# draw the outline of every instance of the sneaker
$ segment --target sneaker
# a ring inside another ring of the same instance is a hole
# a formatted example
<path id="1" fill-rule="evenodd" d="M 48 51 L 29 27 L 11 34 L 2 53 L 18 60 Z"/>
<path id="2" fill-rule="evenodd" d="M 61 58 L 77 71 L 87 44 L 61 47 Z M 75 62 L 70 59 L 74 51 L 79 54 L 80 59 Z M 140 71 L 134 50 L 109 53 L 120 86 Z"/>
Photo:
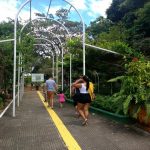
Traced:
<path id="1" fill-rule="evenodd" d="M 82 126 L 87 126 L 88 124 L 88 120 L 86 118 L 82 124 Z"/>

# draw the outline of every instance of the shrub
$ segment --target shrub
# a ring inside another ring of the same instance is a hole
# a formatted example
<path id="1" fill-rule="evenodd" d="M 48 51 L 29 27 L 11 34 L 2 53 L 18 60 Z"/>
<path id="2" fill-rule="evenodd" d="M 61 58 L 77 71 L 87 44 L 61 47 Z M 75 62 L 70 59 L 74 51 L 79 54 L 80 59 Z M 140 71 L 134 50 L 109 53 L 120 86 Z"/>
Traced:
<path id="1" fill-rule="evenodd" d="M 3 106 L 3 99 L 4 98 L 0 97 L 0 110 Z"/>
<path id="2" fill-rule="evenodd" d="M 112 98 L 116 98 L 116 102 L 118 105 L 117 112 L 121 111 L 121 109 L 123 110 L 124 114 L 128 114 L 130 106 L 134 103 L 135 104 L 140 107 L 140 106 L 145 105 L 150 101 L 150 62 L 148 61 L 140 61 L 136 60 L 138 61 L 133 61 L 126 65 L 127 71 L 125 76 L 118 77 L 114 79 L 109 80 L 109 82 L 115 82 L 113 81 L 121 80 L 122 84 L 120 91 L 112 96 Z M 139 109 L 137 108 L 135 112 L 136 113 L 132 115 L 134 116 L 138 113 Z"/>

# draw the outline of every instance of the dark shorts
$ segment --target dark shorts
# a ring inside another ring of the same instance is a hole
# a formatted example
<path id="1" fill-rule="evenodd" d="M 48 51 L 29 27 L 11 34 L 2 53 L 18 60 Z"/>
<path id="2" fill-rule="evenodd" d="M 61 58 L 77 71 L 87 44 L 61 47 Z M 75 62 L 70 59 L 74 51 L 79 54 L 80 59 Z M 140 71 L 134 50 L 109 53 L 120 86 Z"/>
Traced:
<path id="1" fill-rule="evenodd" d="M 80 94 L 74 94 L 76 95 L 72 96 L 74 106 L 76 106 L 78 102 Z"/>
<path id="2" fill-rule="evenodd" d="M 47 97 L 48 99 L 52 99 L 54 96 L 54 91 L 47 91 Z"/>
<path id="3" fill-rule="evenodd" d="M 82 103 L 83 104 L 87 103 L 91 103 L 91 98 L 89 94 L 88 93 L 86 94 L 80 93 L 79 97 L 78 98 L 78 103 Z"/>

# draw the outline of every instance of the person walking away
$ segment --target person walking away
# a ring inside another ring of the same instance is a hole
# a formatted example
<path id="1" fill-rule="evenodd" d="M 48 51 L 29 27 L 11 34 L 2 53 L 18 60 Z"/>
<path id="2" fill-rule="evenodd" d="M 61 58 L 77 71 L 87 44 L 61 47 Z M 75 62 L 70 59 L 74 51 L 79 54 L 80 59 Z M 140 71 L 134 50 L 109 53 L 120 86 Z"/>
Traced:
<path id="1" fill-rule="evenodd" d="M 63 107 L 63 103 L 65 102 L 66 97 L 64 93 L 62 92 L 64 91 L 59 91 L 61 92 L 57 94 L 58 96 L 59 103 L 61 108 Z"/>
<path id="2" fill-rule="evenodd" d="M 57 89 L 57 85 L 54 79 L 50 76 L 48 80 L 46 80 L 47 95 L 48 107 L 49 107 L 53 108 L 54 98 L 54 94 Z"/>
<path id="3" fill-rule="evenodd" d="M 79 97 L 77 106 L 78 110 L 78 111 L 83 119 L 83 121 L 82 125 L 87 125 L 88 121 L 89 111 L 89 107 L 91 102 L 91 98 L 89 92 L 88 93 L 89 85 L 89 78 L 85 75 L 83 76 L 79 79 L 75 81 L 72 85 L 73 87 L 78 88 L 79 88 L 80 92 L 80 96 Z"/>
<path id="4" fill-rule="evenodd" d="M 72 86 L 71 89 L 71 96 L 73 100 L 73 104 L 75 108 L 75 114 L 78 115 L 78 111 L 77 106 L 78 98 L 80 93 L 79 89 Z"/>
<path id="5" fill-rule="evenodd" d="M 74 86 L 71 86 L 71 95 L 73 100 L 73 104 L 75 108 L 75 113 L 79 118 L 80 116 L 80 115 L 78 111 L 77 105 L 80 94 L 80 92 L 79 88 L 75 88 Z M 82 80 L 79 82 L 82 83 Z M 79 78 L 75 80 L 81 79 Z M 80 77 L 81 77 L 81 76 L 80 75 Z"/>
<path id="6" fill-rule="evenodd" d="M 46 83 L 44 83 L 43 86 L 43 92 L 44 98 L 44 102 L 47 102 L 47 92 Z"/>

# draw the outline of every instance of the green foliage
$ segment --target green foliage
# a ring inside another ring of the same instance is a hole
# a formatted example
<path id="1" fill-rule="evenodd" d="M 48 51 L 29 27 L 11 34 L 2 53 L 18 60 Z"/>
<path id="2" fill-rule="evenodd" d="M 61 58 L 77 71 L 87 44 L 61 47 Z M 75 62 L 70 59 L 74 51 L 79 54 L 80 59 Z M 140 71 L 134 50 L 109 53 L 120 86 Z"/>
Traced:
<path id="1" fill-rule="evenodd" d="M 27 85 L 31 83 L 31 76 L 26 76 L 28 77 L 25 77 L 24 81 L 25 79 L 24 83 L 25 81 L 25 85 Z"/>
<path id="2" fill-rule="evenodd" d="M 148 61 L 132 61 L 134 62 L 130 62 L 127 66 L 126 64 L 127 71 L 126 75 L 124 77 L 118 78 L 120 77 L 116 78 L 116 79 L 120 79 L 122 81 L 122 85 L 119 93 L 117 93 L 117 101 L 120 101 L 125 115 L 126 114 L 127 114 L 129 110 L 130 104 L 134 102 L 134 103 L 139 105 L 139 108 L 141 105 L 145 105 L 150 99 L 150 62 Z M 115 79 L 114 80 L 113 79 L 111 80 L 108 81 L 114 81 Z M 117 106 L 120 107 L 120 105 Z M 114 95 L 113 96 L 114 98 Z M 137 114 L 137 111 L 136 112 Z"/>
<path id="3" fill-rule="evenodd" d="M 5 43 L 0 43 L 0 59 L 1 57 L 0 62 L 0 88 L 2 88 L 5 92 L 11 83 L 13 76 L 13 42 L 7 42 L 7 44 Z M 14 27 L 13 26 L 13 22 L 11 21 L 7 22 L 4 22 L 0 23 L 0 40 L 9 39 L 9 38 L 13 38 L 13 31 Z"/>
<path id="4" fill-rule="evenodd" d="M 132 47 L 131 49 L 127 44 L 126 44 L 122 42 L 118 41 L 110 43 L 111 50 L 112 50 L 121 54 L 130 55 L 134 54 L 133 53 Z"/>
<path id="5" fill-rule="evenodd" d="M 101 42 L 102 41 L 113 42 L 117 41 L 126 42 L 127 36 L 128 36 L 126 30 L 126 29 L 123 23 L 120 22 L 118 23 L 117 24 L 110 27 L 108 32 L 103 32 L 100 34 L 99 34 L 98 38 L 100 38 L 95 40 L 98 40 Z"/>
<path id="6" fill-rule="evenodd" d="M 149 1 L 147 0 L 113 0 L 111 5 L 108 9 L 106 13 L 107 13 L 108 20 L 109 19 L 113 21 L 113 22 L 117 22 L 121 20 L 121 18 L 122 20 L 124 16 L 130 12 L 133 11 L 137 10 L 139 8 L 143 7 L 143 5 L 147 2 Z"/>
<path id="7" fill-rule="evenodd" d="M 134 55 L 135 51 L 126 43 L 126 40 L 128 35 L 126 30 L 123 24 L 123 23 L 120 22 L 116 24 L 116 25 L 109 28 L 109 32 L 103 32 L 97 36 L 99 37 L 94 41 L 96 41 L 96 45 L 101 47 L 104 48 L 109 49 L 113 51 L 117 52 L 121 54 L 128 55 Z"/>
<path id="8" fill-rule="evenodd" d="M 104 17 L 101 16 L 99 17 L 94 21 L 90 23 L 90 27 L 87 28 L 87 31 L 88 35 L 95 37 L 97 37 L 100 33 L 104 32 L 108 32 L 110 27 L 111 27 L 112 23 L 109 19 L 104 18 Z"/>
<path id="9" fill-rule="evenodd" d="M 0 109 L 3 108 L 3 102 L 1 96 L 0 99 Z"/>
<path id="10" fill-rule="evenodd" d="M 124 15 L 124 11 L 120 10 L 120 6 L 123 1 L 124 3 L 124 0 L 113 0 L 111 6 L 107 9 L 106 14 L 107 12 L 107 18 L 114 22 L 118 22 Z"/>
<path id="11" fill-rule="evenodd" d="M 139 33 L 142 32 L 142 33 L 145 32 L 144 35 L 146 37 L 148 37 L 150 34 L 150 14 L 149 16 L 150 12 L 150 2 L 149 2 L 145 4 L 143 8 L 137 10 L 139 11 L 136 12 L 137 16 L 137 20 L 135 20 L 135 25 L 137 28 Z"/>
<path id="12" fill-rule="evenodd" d="M 70 89 L 69 88 L 65 88 L 64 91 L 65 96 L 68 98 L 70 98 Z"/>
<path id="13" fill-rule="evenodd" d="M 77 54 L 82 53 L 80 52 L 82 48 L 82 46 L 81 39 L 79 38 L 74 38 L 72 39 L 67 41 L 67 46 L 70 52 L 74 55 L 79 55 Z"/>
<path id="14" fill-rule="evenodd" d="M 148 103 L 146 104 L 147 116 L 150 117 L 150 104 Z"/>
<path id="15" fill-rule="evenodd" d="M 34 62 L 35 64 L 35 62 L 37 58 L 37 55 L 35 58 L 35 52 L 33 50 L 33 46 L 34 40 L 32 36 L 28 35 L 29 36 L 25 36 L 22 40 L 20 44 L 19 46 L 18 44 L 18 49 L 21 53 L 23 56 L 23 63 L 25 70 L 27 69 L 30 73 L 29 68 L 30 66 L 31 68 Z"/>
<path id="16" fill-rule="evenodd" d="M 113 51 L 117 52 L 126 56 L 128 56 L 133 55 L 134 57 L 135 52 L 133 48 L 132 50 L 132 48 L 128 46 L 129 45 L 124 42 L 119 41 L 115 40 L 117 41 L 107 42 L 109 41 L 103 41 L 97 44 L 99 45 L 99 46 Z"/>
<path id="17" fill-rule="evenodd" d="M 122 102 L 118 101 L 117 102 L 117 98 L 115 94 L 113 97 L 108 96 L 96 95 L 96 99 L 92 102 L 92 106 L 98 108 L 111 112 L 121 114 L 123 114 L 122 110 L 122 105 L 119 104 Z M 120 106 L 121 106 L 121 107 L 117 107 Z"/>
<path id="18" fill-rule="evenodd" d="M 61 20 L 66 20 L 68 17 L 68 10 L 66 9 L 62 9 L 64 8 L 57 10 L 56 12 L 56 16 Z"/>
<path id="19" fill-rule="evenodd" d="M 81 72 L 82 66 L 82 54 L 83 56 L 82 51 L 82 44 L 80 38 L 73 38 L 72 40 L 68 40 L 67 43 L 67 48 L 69 52 L 70 54 L 71 52 L 72 60 L 72 66 L 73 70 L 76 70 L 76 72 Z M 69 69 L 68 67 L 70 63 L 68 57 L 65 57 L 65 60 L 67 60 L 67 69 Z"/>
<path id="20" fill-rule="evenodd" d="M 121 23 L 125 26 L 126 40 L 122 42 L 124 42 L 131 47 L 137 51 L 139 51 L 143 53 L 144 55 L 149 57 L 150 55 L 149 51 L 150 45 L 149 47 L 150 27 L 150 2 L 147 0 L 113 0 L 111 6 L 108 8 L 107 13 L 107 18 L 116 23 L 113 25 L 117 27 L 118 23 Z M 114 34 L 114 37 L 116 37 L 116 34 Z M 109 34 L 109 36 L 107 35 L 109 38 L 110 36 Z"/>
<path id="21" fill-rule="evenodd" d="M 32 52 L 34 40 L 32 36 L 28 35 L 29 36 L 25 36 L 22 40 L 20 46 L 20 50 L 24 56 L 26 54 L 31 54 Z"/>
<path id="22" fill-rule="evenodd" d="M 135 14 L 136 14 L 137 19 L 134 22 L 134 27 L 133 25 L 131 29 L 130 27 L 129 33 L 131 37 L 132 35 L 131 40 L 132 38 L 131 42 L 132 42 L 134 47 L 140 49 L 145 55 L 146 56 L 150 56 L 149 47 L 150 49 L 150 43 L 149 45 L 150 41 L 149 39 L 150 35 L 150 14 L 149 16 L 150 10 L 150 2 L 149 2 L 145 4 L 143 8 L 138 9 Z"/>
<path id="23" fill-rule="evenodd" d="M 1 39 L 5 39 L 8 38 L 6 39 L 13 38 L 14 26 L 12 21 L 8 21 L 10 22 L 4 22 L 0 23 L 0 37 Z"/>

